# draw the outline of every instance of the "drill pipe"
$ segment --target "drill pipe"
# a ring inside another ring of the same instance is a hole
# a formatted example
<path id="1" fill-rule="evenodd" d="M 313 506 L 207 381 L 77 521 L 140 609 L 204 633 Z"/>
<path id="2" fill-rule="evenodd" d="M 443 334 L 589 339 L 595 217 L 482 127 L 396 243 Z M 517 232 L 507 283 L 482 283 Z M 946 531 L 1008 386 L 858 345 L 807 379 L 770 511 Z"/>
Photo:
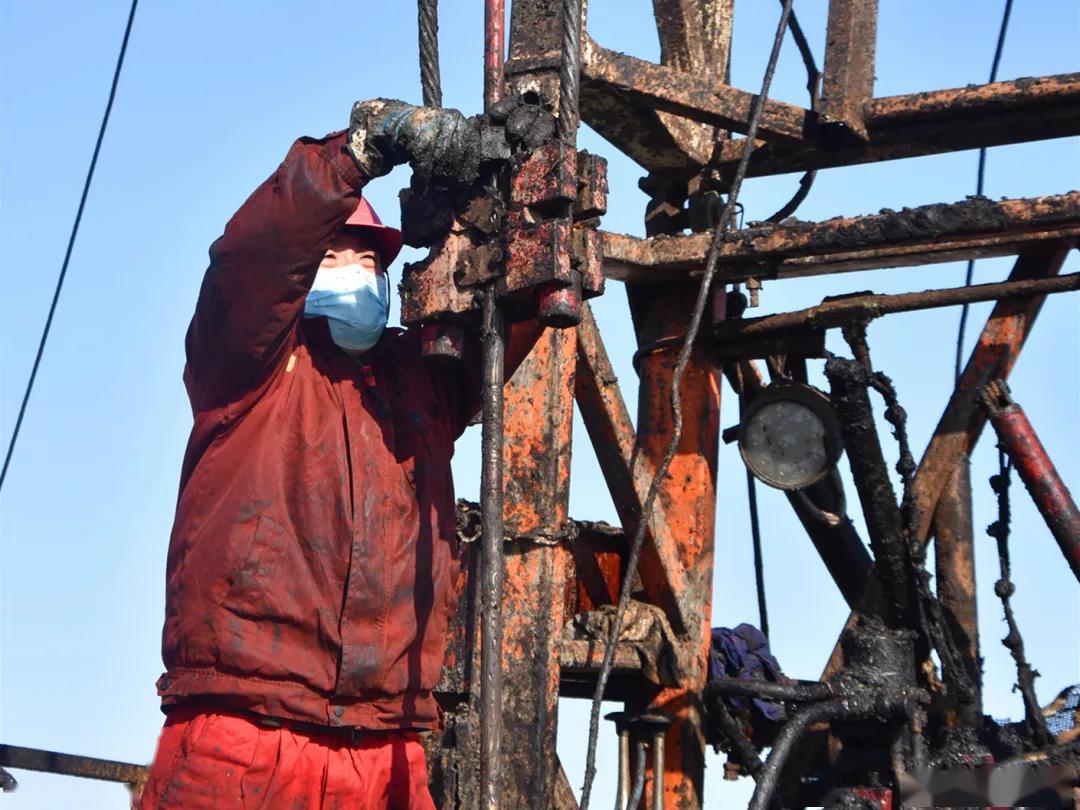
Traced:
<path id="1" fill-rule="evenodd" d="M 482 810 L 497 810 L 500 806 L 501 782 L 500 774 L 502 683 L 502 620 L 501 609 L 504 573 L 503 548 L 504 525 L 503 514 L 503 452 L 504 356 L 505 352 L 502 315 L 493 285 L 489 284 L 485 290 L 483 308 L 484 327 L 483 342 L 481 523 L 481 595 L 483 610 L 481 633 L 480 724 L 480 779 Z"/>

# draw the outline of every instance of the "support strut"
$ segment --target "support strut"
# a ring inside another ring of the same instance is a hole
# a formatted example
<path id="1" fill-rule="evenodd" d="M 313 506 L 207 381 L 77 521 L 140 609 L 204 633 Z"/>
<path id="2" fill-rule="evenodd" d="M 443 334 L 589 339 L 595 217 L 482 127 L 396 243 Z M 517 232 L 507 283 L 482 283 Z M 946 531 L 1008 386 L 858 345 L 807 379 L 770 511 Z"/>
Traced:
<path id="1" fill-rule="evenodd" d="M 1024 412 L 1012 399 L 1005 381 L 997 380 L 990 384 L 981 397 L 988 410 L 990 421 L 996 432 L 1001 446 L 1014 465 L 1078 581 L 1080 581 L 1080 511 Z"/>

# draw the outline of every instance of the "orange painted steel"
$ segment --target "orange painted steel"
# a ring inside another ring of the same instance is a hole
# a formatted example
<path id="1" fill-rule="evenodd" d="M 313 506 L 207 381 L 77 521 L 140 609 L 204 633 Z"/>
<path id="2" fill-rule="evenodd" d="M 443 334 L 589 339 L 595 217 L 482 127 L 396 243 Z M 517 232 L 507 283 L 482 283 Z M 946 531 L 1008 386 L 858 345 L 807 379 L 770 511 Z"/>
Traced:
<path id="1" fill-rule="evenodd" d="M 686 681 L 677 689 L 642 689 L 631 702 L 671 715 L 674 721 L 666 736 L 664 751 L 664 807 L 673 810 L 689 810 L 703 806 L 704 747 L 702 693 L 707 680 L 711 622 L 711 604 L 720 394 L 718 373 L 700 353 L 693 354 L 681 384 L 683 430 L 678 449 L 660 489 L 658 500 L 668 518 L 668 535 L 656 540 L 673 548 L 687 578 L 685 603 L 693 609 L 686 622 L 684 641 L 690 671 Z M 672 438 L 673 424 L 670 396 L 677 349 L 653 353 L 641 358 L 638 418 L 638 444 L 641 454 L 654 465 L 659 465 Z M 695 290 L 691 287 L 670 289 L 660 293 L 645 288 L 629 290 L 639 345 L 646 345 L 685 325 L 685 313 L 691 309 Z"/>
<path id="2" fill-rule="evenodd" d="M 506 531 L 503 618 L 503 671 L 502 798 L 504 807 L 549 807 L 560 768 L 554 755 L 560 679 L 559 636 L 570 615 L 568 584 L 573 579 L 573 560 L 566 540 L 569 524 L 568 508 L 576 347 L 576 335 L 573 329 L 547 329 L 506 387 L 504 460 L 506 494 L 504 517 Z"/>

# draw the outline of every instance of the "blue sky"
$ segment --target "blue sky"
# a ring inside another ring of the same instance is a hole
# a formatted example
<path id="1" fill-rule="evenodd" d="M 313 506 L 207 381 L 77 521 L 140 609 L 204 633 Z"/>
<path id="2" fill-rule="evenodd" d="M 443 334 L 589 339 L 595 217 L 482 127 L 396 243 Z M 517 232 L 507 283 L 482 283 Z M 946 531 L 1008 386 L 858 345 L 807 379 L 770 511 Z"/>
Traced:
<path id="1" fill-rule="evenodd" d="M 181 382 L 182 340 L 206 262 L 206 249 L 247 194 L 273 170 L 295 137 L 342 128 L 353 100 L 383 95 L 419 102 L 414 5 L 281 0 L 167 3 L 143 0 L 62 300 L 0 507 L 0 741 L 137 762 L 150 761 L 161 721 L 153 686 L 159 672 L 164 559 L 190 414 Z M 8 307 L 0 326 L 0 438 L 6 447 L 60 264 L 106 96 L 128 8 L 126 0 L 62 3 L 3 3 L 0 7 L 0 246 Z M 986 81 L 1002 5 L 998 0 L 883 0 L 880 13 L 876 95 L 888 95 Z M 848 611 L 780 494 L 759 487 L 774 650 L 790 675 L 817 678 Z M 1043 700 L 1080 678 L 1080 602 L 1072 576 L 1019 483 L 1014 489 L 1014 602 Z M 1068 484 L 1080 482 L 1077 295 L 1050 298 L 1012 378 L 1012 387 Z M 975 152 L 824 171 L 798 216 L 812 220 L 963 198 L 974 190 Z M 875 360 L 897 383 L 917 455 L 925 445 L 950 391 L 957 311 L 892 316 L 869 329 Z M 721 446 L 713 624 L 756 620 L 743 468 L 733 447 Z M 987 478 L 997 465 L 993 443 L 985 436 L 974 456 L 975 517 L 987 710 L 998 717 L 1020 716 L 998 603 L 992 593 L 997 558 L 981 529 L 995 518 Z M 999 78 L 1080 71 L 1080 12 L 1072 0 L 1016 3 Z M 993 198 L 1059 193 L 1080 187 L 1080 149 L 1076 138 L 990 150 L 986 191 Z M 811 305 L 827 295 L 860 290 L 895 292 L 960 283 L 961 264 L 765 284 L 760 313 Z M 478 0 L 443 0 L 441 48 L 445 103 L 473 113 L 480 108 L 482 5 Z M 588 31 L 603 45 L 650 59 L 659 58 L 649 0 L 593 0 Z M 2 799 L 10 808 L 123 807 L 122 787 L 20 772 L 21 790 Z M 732 84 L 756 91 L 776 21 L 777 2 L 738 0 Z M 641 171 L 593 133 L 583 129 L 580 143 L 610 159 L 611 196 L 605 229 L 640 234 L 645 199 L 635 185 Z M 570 512 L 577 518 L 618 522 L 581 423 L 577 424 Z M 594 308 L 633 413 L 636 381 L 630 363 L 633 341 L 623 290 L 615 283 Z M 559 749 L 575 787 L 581 783 L 587 703 L 563 701 Z M 742 191 L 748 219 L 764 218 L 790 196 L 796 176 L 750 180 Z M 801 63 L 789 41 L 782 55 L 772 96 L 803 105 L 805 92 Z M 454 466 L 460 496 L 477 496 L 479 432 L 463 437 Z M 748 793 L 748 786 L 721 783 L 721 758 L 709 756 L 707 806 L 730 806 Z M 402 169 L 369 188 L 369 197 L 386 221 L 397 222 L 396 192 L 409 178 Z M 821 63 L 826 2 L 802 0 L 795 6 Z M 613 794 L 614 738 L 602 738 L 598 804 Z M 979 263 L 978 281 L 1003 279 L 1010 259 Z M 973 343 L 989 308 L 973 307 L 967 342 Z M 725 388 L 722 424 L 738 419 L 734 399 Z M 1064 269 L 1080 270 L 1075 250 Z"/>

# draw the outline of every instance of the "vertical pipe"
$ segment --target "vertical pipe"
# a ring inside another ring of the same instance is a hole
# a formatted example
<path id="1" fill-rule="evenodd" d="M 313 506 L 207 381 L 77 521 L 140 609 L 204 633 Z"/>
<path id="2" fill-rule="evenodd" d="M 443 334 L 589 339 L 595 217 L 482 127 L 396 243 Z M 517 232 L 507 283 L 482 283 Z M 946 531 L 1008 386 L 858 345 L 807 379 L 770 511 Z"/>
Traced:
<path id="1" fill-rule="evenodd" d="M 502 684 L 502 625 L 501 606 L 503 586 L 503 423 L 504 343 L 502 317 L 493 286 L 485 288 L 483 307 L 482 461 L 481 482 L 482 517 L 481 592 L 483 615 L 481 634 L 480 781 L 482 810 L 500 810 L 500 771 Z"/>
<path id="2" fill-rule="evenodd" d="M 505 0 L 485 0 L 485 30 L 484 79 L 484 105 L 487 110 L 502 98 L 504 75 L 505 29 Z"/>
<path id="3" fill-rule="evenodd" d="M 1011 400 L 1007 387 L 1003 381 L 997 381 L 987 388 L 990 393 L 984 400 L 988 405 L 990 420 L 998 436 L 1001 446 L 1012 462 L 1076 577 L 1080 582 L 1080 511 L 1022 409 Z"/>
<path id="4" fill-rule="evenodd" d="M 627 810 L 631 787 L 630 744 L 630 736 L 628 728 L 623 727 L 618 730 L 619 746 L 619 764 L 617 798 L 616 804 L 617 810 Z"/>
<path id="5" fill-rule="evenodd" d="M 644 793 L 644 788 L 647 768 L 646 767 L 646 744 L 645 740 L 638 740 L 635 745 L 635 775 L 634 782 L 628 804 L 629 810 L 638 810 L 640 804 Z"/>
<path id="6" fill-rule="evenodd" d="M 963 725 L 976 725 L 981 715 L 981 684 L 982 678 L 976 603 L 970 459 L 966 456 L 957 463 L 956 470 L 938 503 L 932 523 L 935 539 L 935 557 L 937 592 L 949 630 L 956 640 L 964 668 L 975 690 L 970 702 L 954 706 Z"/>
<path id="7" fill-rule="evenodd" d="M 490 282 L 484 291 L 483 310 L 482 455 L 481 491 L 482 509 L 481 589 L 483 617 L 481 631 L 480 736 L 480 790 L 482 810 L 499 810 L 501 801 L 501 783 L 500 764 L 502 721 L 502 617 L 501 612 L 504 572 L 502 543 L 504 535 L 503 487 L 504 340 L 503 324 L 494 284 Z M 487 110 L 501 99 L 503 84 L 505 16 L 504 0 L 485 0 L 484 106 Z"/>
<path id="8" fill-rule="evenodd" d="M 664 749 L 666 728 L 656 730 L 653 740 L 653 793 L 652 810 L 664 810 Z"/>

